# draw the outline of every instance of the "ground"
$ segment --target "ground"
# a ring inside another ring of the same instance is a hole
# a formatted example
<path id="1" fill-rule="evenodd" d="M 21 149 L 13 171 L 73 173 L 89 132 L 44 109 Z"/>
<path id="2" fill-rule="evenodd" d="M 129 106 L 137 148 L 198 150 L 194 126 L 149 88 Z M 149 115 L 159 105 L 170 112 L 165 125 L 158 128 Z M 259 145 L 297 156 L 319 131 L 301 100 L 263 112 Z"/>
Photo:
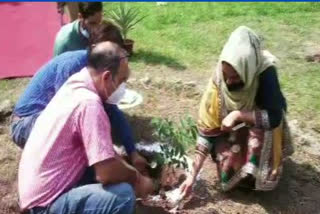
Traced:
<path id="1" fill-rule="evenodd" d="M 170 3 L 158 7 L 155 3 L 133 3 L 128 5 L 139 9 L 148 16 L 128 35 L 135 40 L 135 53 L 130 60 L 132 72 L 132 76 L 128 85 L 142 94 L 144 98 L 143 104 L 133 109 L 126 111 L 128 118 L 134 129 L 137 141 L 155 141 L 150 124 L 151 119 L 155 117 L 168 118 L 175 121 L 189 114 L 196 120 L 200 97 L 210 76 L 225 41 L 234 28 L 240 25 L 247 25 L 263 36 L 266 48 L 279 58 L 278 71 L 280 82 L 289 107 L 288 115 L 294 139 L 295 154 L 286 161 L 282 178 L 277 189 L 271 192 L 257 192 L 238 190 L 228 193 L 221 193 L 216 183 L 217 179 L 214 166 L 208 157 L 199 183 L 195 188 L 195 193 L 192 199 L 185 204 L 184 210 L 188 213 L 204 214 L 209 213 L 300 213 L 320 213 L 320 141 L 320 118 L 319 63 L 304 59 L 311 53 L 320 49 L 320 39 L 319 35 L 320 23 L 320 3 Z M 10 141 L 8 126 L 8 116 L 0 122 L 0 214 L 9 213 L 17 213 L 17 203 L 16 184 L 18 163 L 21 151 Z M 0 103 L 6 100 L 16 101 L 24 89 L 29 79 L 0 80 Z M 146 208 L 138 213 L 167 213 L 161 208 Z M 117 3 L 105 3 L 106 12 L 117 6 Z"/>

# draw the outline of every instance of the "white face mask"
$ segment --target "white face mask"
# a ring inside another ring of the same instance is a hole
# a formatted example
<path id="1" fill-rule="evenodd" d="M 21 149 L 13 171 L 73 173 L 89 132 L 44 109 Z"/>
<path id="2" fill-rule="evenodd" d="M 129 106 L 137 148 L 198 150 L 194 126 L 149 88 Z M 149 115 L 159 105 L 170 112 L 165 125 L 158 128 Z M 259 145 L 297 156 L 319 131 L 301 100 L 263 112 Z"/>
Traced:
<path id="1" fill-rule="evenodd" d="M 88 31 L 80 26 L 80 32 L 84 37 L 88 39 L 89 37 L 90 36 Z"/>
<path id="2" fill-rule="evenodd" d="M 121 83 L 119 87 L 108 97 L 107 102 L 107 103 L 112 104 L 119 104 L 120 101 L 123 97 L 125 93 L 126 89 L 126 83 Z"/>

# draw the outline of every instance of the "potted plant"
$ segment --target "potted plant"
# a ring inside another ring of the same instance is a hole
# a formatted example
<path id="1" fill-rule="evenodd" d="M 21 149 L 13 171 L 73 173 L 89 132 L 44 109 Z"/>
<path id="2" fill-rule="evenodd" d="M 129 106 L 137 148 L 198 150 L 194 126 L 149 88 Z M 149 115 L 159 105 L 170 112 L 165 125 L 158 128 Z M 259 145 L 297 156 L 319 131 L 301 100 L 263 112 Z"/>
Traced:
<path id="1" fill-rule="evenodd" d="M 109 20 L 110 20 L 119 27 L 123 37 L 124 38 L 124 42 L 125 48 L 130 55 L 133 53 L 133 47 L 134 41 L 130 39 L 127 38 L 128 32 L 133 29 L 136 24 L 143 20 L 146 16 L 141 16 L 139 11 L 135 8 L 130 8 L 125 6 L 124 4 L 120 3 L 119 7 L 116 9 L 109 12 L 108 16 Z"/>

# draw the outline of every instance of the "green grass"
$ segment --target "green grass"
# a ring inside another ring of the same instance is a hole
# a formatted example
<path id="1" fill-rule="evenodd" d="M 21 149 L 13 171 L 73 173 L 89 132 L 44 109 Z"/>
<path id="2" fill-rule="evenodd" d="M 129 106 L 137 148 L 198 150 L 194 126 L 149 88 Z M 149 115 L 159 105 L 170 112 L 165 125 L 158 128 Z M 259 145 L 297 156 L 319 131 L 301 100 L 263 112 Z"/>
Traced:
<path id="1" fill-rule="evenodd" d="M 0 102 L 7 99 L 12 101 L 15 102 L 19 97 L 20 96 L 29 80 L 29 78 L 25 78 L 21 79 L 14 79 L 4 80 L 0 80 Z"/>
<path id="2" fill-rule="evenodd" d="M 221 50 L 229 35 L 237 26 L 246 25 L 252 28 L 264 38 L 265 47 L 280 59 L 278 72 L 283 91 L 288 100 L 290 115 L 294 118 L 298 118 L 311 124 L 313 128 L 320 130 L 320 93 L 319 86 L 320 78 L 319 63 L 309 63 L 303 60 L 309 49 L 320 48 L 320 3 L 193 3 L 169 3 L 163 6 L 157 6 L 155 2 L 149 3 L 124 3 L 128 6 L 138 8 L 142 14 L 148 16 L 129 33 L 129 38 L 135 39 L 135 54 L 131 59 L 131 66 L 134 73 L 153 75 L 160 71 L 167 70 L 174 78 L 186 75 L 200 77 L 205 84 L 219 56 Z M 28 80 L 5 80 L 0 82 L 0 100 L 9 99 L 15 101 L 20 95 Z M 118 7 L 119 3 L 104 3 L 104 11 Z M 170 75 L 165 77 L 170 79 Z"/>
<path id="3" fill-rule="evenodd" d="M 288 101 L 290 114 L 295 117 L 311 120 L 316 128 L 320 130 L 320 84 L 320 73 L 319 64 L 306 62 L 304 58 L 310 48 L 320 48 L 320 3 L 169 3 L 163 6 L 158 6 L 154 3 L 125 3 L 129 6 L 138 8 L 146 17 L 128 36 L 136 41 L 135 48 L 136 54 L 132 60 L 132 67 L 135 72 L 143 72 L 146 65 L 175 69 L 175 72 L 189 72 L 198 73 L 211 71 L 216 62 L 222 48 L 229 35 L 237 26 L 244 25 L 249 26 L 264 38 L 265 47 L 278 57 L 280 61 L 278 70 L 281 84 Z M 105 12 L 117 7 L 119 3 L 104 3 Z M 205 82 L 209 76 L 203 76 Z"/>

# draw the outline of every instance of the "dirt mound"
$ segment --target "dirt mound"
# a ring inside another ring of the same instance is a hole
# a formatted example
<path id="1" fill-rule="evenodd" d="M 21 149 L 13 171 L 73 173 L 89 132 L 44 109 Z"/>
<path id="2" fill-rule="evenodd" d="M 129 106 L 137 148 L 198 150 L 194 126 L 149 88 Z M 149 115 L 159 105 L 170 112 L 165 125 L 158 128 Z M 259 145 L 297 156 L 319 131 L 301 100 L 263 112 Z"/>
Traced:
<path id="1" fill-rule="evenodd" d="M 316 62 L 320 63 L 320 52 L 318 53 L 306 56 L 305 58 L 307 62 Z"/>

